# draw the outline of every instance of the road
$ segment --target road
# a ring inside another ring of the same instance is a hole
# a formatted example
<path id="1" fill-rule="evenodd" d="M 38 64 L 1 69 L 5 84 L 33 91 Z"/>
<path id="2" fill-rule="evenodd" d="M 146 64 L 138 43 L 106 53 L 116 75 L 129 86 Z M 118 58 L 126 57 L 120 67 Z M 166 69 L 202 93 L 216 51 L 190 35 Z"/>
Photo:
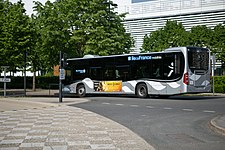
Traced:
<path id="1" fill-rule="evenodd" d="M 142 99 L 131 97 L 88 97 L 89 102 L 73 105 L 99 114 L 111 119 L 125 126 L 143 138 L 157 149 L 162 150 L 166 149 L 169 150 L 196 150 L 220 150 L 225 149 L 225 137 L 211 131 L 208 125 L 208 121 L 220 114 L 225 114 L 225 97 L 189 96 L 176 96 L 169 99 Z"/>

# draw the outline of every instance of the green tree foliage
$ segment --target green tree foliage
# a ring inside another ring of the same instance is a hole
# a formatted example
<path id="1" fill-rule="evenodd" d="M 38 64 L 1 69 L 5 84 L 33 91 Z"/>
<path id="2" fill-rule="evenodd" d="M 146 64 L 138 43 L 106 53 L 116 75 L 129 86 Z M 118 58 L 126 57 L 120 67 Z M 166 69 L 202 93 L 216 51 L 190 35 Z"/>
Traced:
<path id="1" fill-rule="evenodd" d="M 3 40 L 3 31 L 4 17 L 4 1 L 2 0 L 0 0 L 0 52 L 1 52 L 4 46 L 3 45 L 2 38 Z M 0 55 L 0 65 L 3 65 L 4 64 L 3 60 L 4 61 L 2 57 L 2 55 Z"/>
<path id="2" fill-rule="evenodd" d="M 1 65 L 8 65 L 12 68 L 21 67 L 24 61 L 24 55 L 26 51 L 29 51 L 30 45 L 30 41 L 31 37 L 30 33 L 29 18 L 25 13 L 24 5 L 21 0 L 16 3 L 13 4 L 7 0 L 5 1 L 1 1 L 0 4 L 0 21 L 1 19 L 0 24 L 1 27 L 0 32 L 1 32 L 0 39 L 0 51 Z"/>
<path id="3" fill-rule="evenodd" d="M 189 33 L 189 44 L 193 46 L 204 47 L 210 48 L 211 43 L 210 43 L 213 33 L 212 35 L 212 30 L 205 25 L 200 25 L 198 26 L 194 26 L 192 27 L 190 32 Z"/>
<path id="4" fill-rule="evenodd" d="M 54 4 L 49 1 L 47 1 L 44 6 L 42 3 L 38 2 L 35 3 L 36 7 L 35 9 L 37 12 L 37 16 L 32 15 L 33 23 L 34 23 L 37 37 L 36 46 L 36 55 L 37 53 L 40 58 L 41 63 L 42 61 L 42 69 L 48 69 L 52 68 L 55 64 L 59 64 L 59 51 L 67 52 L 66 50 L 67 46 L 66 43 L 68 39 L 69 38 L 66 39 L 64 32 L 69 32 L 64 30 L 64 23 L 59 19 L 60 15 L 58 15 L 59 11 L 58 13 L 55 7 L 54 8 Z"/>
<path id="5" fill-rule="evenodd" d="M 223 64 L 223 67 L 225 67 L 225 25 L 223 24 L 218 24 L 218 25 L 214 27 L 213 33 L 211 41 L 211 50 L 213 53 L 217 53 L 217 59 L 218 59 L 222 60 Z"/>
<path id="6" fill-rule="evenodd" d="M 122 22 L 125 15 L 119 15 L 113 11 L 114 7 L 112 2 L 106 4 L 103 0 L 59 0 L 53 3 L 47 1 L 44 6 L 39 2 L 35 2 L 35 9 L 38 14 L 34 17 L 39 27 L 38 31 L 41 37 L 38 45 L 43 56 L 42 57 L 44 62 L 48 62 L 47 66 L 51 67 L 59 63 L 59 51 L 66 53 L 71 57 L 81 57 L 86 54 L 104 55 L 115 54 L 120 54 L 128 51 L 133 45 L 133 41 L 129 34 L 125 32 Z"/>
<path id="7" fill-rule="evenodd" d="M 145 35 L 143 44 L 142 49 L 142 51 L 148 51 L 152 52 L 156 51 L 160 51 L 166 48 L 171 47 L 183 46 L 187 44 L 187 35 L 185 29 L 182 24 L 183 23 L 177 23 L 177 21 L 172 21 L 168 20 L 166 23 L 166 25 L 161 29 L 159 29 L 150 33 L 150 35 Z"/>

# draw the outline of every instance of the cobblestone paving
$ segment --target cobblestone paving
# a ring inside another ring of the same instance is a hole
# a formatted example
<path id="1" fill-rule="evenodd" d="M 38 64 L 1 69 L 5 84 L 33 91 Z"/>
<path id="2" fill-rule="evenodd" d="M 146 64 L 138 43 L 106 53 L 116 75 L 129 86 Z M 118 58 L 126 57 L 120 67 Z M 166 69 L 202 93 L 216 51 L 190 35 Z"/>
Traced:
<path id="1" fill-rule="evenodd" d="M 28 109 L 9 111 L 4 111 L 0 112 L 0 150 L 77 150 L 84 149 L 125 150 L 132 150 L 155 149 L 152 147 L 142 139 L 132 132 L 126 128 L 108 119 L 94 113 L 83 110 L 83 109 L 66 106 L 49 106 L 45 108 Z"/>

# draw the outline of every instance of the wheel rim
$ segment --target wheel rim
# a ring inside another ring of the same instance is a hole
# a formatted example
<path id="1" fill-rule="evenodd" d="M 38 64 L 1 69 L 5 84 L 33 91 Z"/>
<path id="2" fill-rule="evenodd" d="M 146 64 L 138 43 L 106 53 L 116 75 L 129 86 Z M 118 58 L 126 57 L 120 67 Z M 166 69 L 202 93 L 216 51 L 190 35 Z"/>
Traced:
<path id="1" fill-rule="evenodd" d="M 143 97 L 144 96 L 146 95 L 146 88 L 142 86 L 143 87 L 140 87 L 139 91 L 139 95 Z"/>
<path id="2" fill-rule="evenodd" d="M 78 93 L 79 95 L 83 95 L 85 90 L 83 86 L 82 88 L 80 88 L 78 89 Z"/>

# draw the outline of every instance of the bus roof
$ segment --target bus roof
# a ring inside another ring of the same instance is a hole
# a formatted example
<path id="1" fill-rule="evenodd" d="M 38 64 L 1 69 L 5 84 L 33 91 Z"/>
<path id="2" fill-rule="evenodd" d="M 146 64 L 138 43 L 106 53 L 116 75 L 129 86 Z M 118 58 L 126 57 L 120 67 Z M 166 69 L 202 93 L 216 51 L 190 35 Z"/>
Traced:
<path id="1" fill-rule="evenodd" d="M 153 54 L 162 53 L 165 51 L 160 51 L 162 52 L 155 52 L 141 53 L 137 53 L 125 54 L 115 55 L 101 56 L 95 55 L 91 56 L 91 55 L 86 56 L 86 54 L 84 57 L 80 58 L 72 58 L 66 59 L 70 61 L 71 60 L 81 60 L 86 59 L 101 58 L 106 58 L 115 57 L 130 56 L 144 55 L 149 54 Z"/>
<path id="2" fill-rule="evenodd" d="M 173 52 L 177 52 L 181 51 L 186 48 L 194 48 L 207 49 L 205 48 L 191 46 L 187 46 L 189 47 L 176 47 L 168 48 L 162 51 L 158 52 L 154 52 L 138 53 L 131 53 L 127 54 L 113 55 L 104 56 L 92 55 L 89 54 L 84 56 L 85 57 L 79 58 L 71 58 L 67 59 L 67 61 L 78 60 L 88 59 L 99 58 L 106 58 L 115 57 L 130 56 L 144 55 L 149 54 L 155 54 L 166 53 Z"/>

